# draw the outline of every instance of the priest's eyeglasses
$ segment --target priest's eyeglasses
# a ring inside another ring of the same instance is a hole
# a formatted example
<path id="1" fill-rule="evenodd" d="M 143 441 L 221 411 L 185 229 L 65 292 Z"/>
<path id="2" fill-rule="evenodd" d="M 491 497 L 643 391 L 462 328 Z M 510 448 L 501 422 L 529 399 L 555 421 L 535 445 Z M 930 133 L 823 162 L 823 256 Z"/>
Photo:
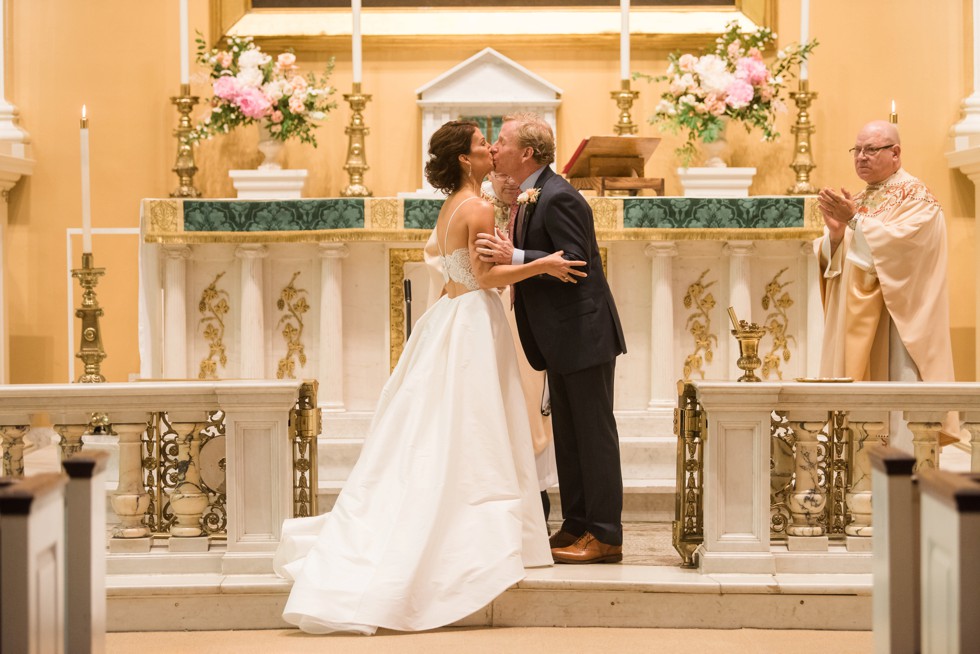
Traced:
<path id="1" fill-rule="evenodd" d="M 863 155 L 869 158 L 873 157 L 879 153 L 880 151 L 894 147 L 897 144 L 890 144 L 888 145 L 880 146 L 876 147 L 872 146 L 865 146 L 860 148 L 856 147 L 852 147 L 847 151 L 852 154 L 855 159 Z"/>

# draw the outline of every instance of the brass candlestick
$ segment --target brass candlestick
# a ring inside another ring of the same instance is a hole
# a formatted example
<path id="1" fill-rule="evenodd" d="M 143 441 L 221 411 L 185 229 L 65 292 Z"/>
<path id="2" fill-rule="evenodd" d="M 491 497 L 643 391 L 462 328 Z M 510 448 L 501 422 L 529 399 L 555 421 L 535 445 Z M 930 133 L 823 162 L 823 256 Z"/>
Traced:
<path id="1" fill-rule="evenodd" d="M 796 123 L 790 128 L 795 137 L 795 157 L 790 167 L 796 172 L 796 183 L 786 191 L 788 195 L 811 195 L 817 193 L 817 189 L 810 184 L 810 173 L 816 166 L 813 162 L 811 149 L 810 136 L 815 132 L 815 128 L 810 118 L 808 110 L 813 100 L 817 97 L 816 93 L 809 90 L 808 80 L 800 79 L 799 84 L 799 90 L 789 94 L 796 104 L 799 111 Z"/>
<path id="2" fill-rule="evenodd" d="M 742 382 L 759 382 L 763 380 L 757 376 L 754 371 L 761 366 L 762 362 L 758 355 L 758 348 L 760 340 L 766 333 L 766 329 L 755 323 L 750 323 L 744 320 L 738 320 L 733 307 L 729 307 L 728 311 L 733 327 L 731 333 L 737 339 L 740 350 L 740 357 L 735 364 L 745 372 L 737 381 Z"/>
<path id="3" fill-rule="evenodd" d="M 75 356 L 84 362 L 84 373 L 76 380 L 82 383 L 105 382 L 105 378 L 100 371 L 100 364 L 107 356 L 102 346 L 99 318 L 104 314 L 98 303 L 95 290 L 99 278 L 105 274 L 105 269 L 93 267 L 93 255 L 89 253 L 82 253 L 82 268 L 72 269 L 72 276 L 78 279 L 84 290 L 81 307 L 75 311 L 75 316 L 82 319 L 82 327 L 80 343 L 80 350 Z"/>
<path id="4" fill-rule="evenodd" d="M 178 126 L 173 132 L 178 141 L 177 155 L 175 164 L 172 170 L 178 175 L 179 186 L 171 193 L 171 197 L 188 198 L 196 198 L 201 196 L 200 192 L 193 184 L 193 178 L 198 169 L 195 164 L 193 146 L 189 139 L 192 128 L 190 114 L 194 107 L 199 101 L 198 96 L 190 96 L 190 84 L 180 84 L 180 96 L 171 97 L 171 101 L 176 107 L 180 115 Z"/>
<path id="5" fill-rule="evenodd" d="M 621 80 L 621 90 L 611 92 L 611 97 L 615 100 L 620 112 L 618 121 L 614 126 L 614 130 L 617 135 L 632 135 L 637 133 L 637 125 L 632 122 L 631 113 L 631 109 L 635 99 L 639 96 L 639 92 L 630 90 L 630 79 Z"/>
<path id="6" fill-rule="evenodd" d="M 373 194 L 364 184 L 363 175 L 370 168 L 366 162 L 364 140 L 369 130 L 364 124 L 362 112 L 366 105 L 371 99 L 371 95 L 361 93 L 361 82 L 355 82 L 352 86 L 352 92 L 343 96 L 345 101 L 350 104 L 352 113 L 349 126 L 345 128 L 345 132 L 349 137 L 349 144 L 346 164 L 344 168 L 349 174 L 350 182 L 348 186 L 340 192 L 343 197 L 367 197 Z"/>

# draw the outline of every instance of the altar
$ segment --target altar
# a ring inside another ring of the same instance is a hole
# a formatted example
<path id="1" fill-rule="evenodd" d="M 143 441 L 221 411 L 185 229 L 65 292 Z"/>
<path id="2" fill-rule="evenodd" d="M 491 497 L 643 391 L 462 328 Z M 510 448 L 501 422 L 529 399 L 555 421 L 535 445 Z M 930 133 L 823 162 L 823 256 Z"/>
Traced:
<path id="1" fill-rule="evenodd" d="M 270 201 L 146 199 L 142 202 L 141 231 L 140 328 L 141 377 L 153 379 L 318 379 L 325 425 L 320 442 L 320 492 L 328 496 L 339 490 L 358 454 L 380 391 L 404 346 L 409 324 L 426 310 L 429 278 L 421 253 L 438 214 L 442 200 L 403 198 L 327 199 Z M 656 197 L 590 197 L 599 244 L 626 338 L 628 353 L 617 360 L 615 409 L 620 432 L 628 515 L 631 495 L 660 497 L 651 516 L 649 497 L 635 509 L 646 517 L 667 518 L 673 491 L 674 467 L 672 423 L 678 380 L 735 380 L 738 346 L 731 334 L 727 308 L 733 306 L 739 318 L 761 323 L 767 332 L 759 345 L 763 380 L 785 380 L 817 375 L 822 319 L 816 263 L 810 242 L 823 230 L 813 197 L 704 198 Z M 406 303 L 406 281 L 411 282 L 411 311 Z"/>

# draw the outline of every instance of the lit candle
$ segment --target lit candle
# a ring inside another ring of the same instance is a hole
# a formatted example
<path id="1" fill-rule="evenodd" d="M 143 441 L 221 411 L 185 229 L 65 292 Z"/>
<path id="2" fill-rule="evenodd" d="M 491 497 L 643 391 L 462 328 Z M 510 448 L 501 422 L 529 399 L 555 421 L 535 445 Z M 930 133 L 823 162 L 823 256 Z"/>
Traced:
<path id="1" fill-rule="evenodd" d="M 188 7 L 187 0 L 180 0 L 179 8 L 180 34 L 180 83 L 183 85 L 189 84 L 189 59 L 188 26 Z"/>
<path id="2" fill-rule="evenodd" d="M 805 45 L 808 40 L 809 24 L 809 0 L 801 0 L 801 17 L 800 40 L 800 45 Z M 807 63 L 805 60 L 801 62 L 800 79 L 803 80 L 808 80 L 808 68 Z"/>
<path id="3" fill-rule="evenodd" d="M 89 163 L 89 138 L 85 104 L 82 109 L 82 117 L 80 123 L 81 176 L 82 192 L 82 215 L 83 237 L 83 253 L 92 253 L 91 228 L 90 178 Z"/>
<path id="4" fill-rule="evenodd" d="M 889 122 L 894 124 L 898 124 L 898 117 L 896 109 L 896 104 L 893 99 L 891 102 L 891 112 L 889 118 Z"/>
<path id="5" fill-rule="evenodd" d="M 361 27 L 360 23 L 361 15 L 361 0 L 352 0 L 352 19 L 353 23 L 352 30 L 352 51 L 353 83 L 361 83 L 361 66 L 362 62 L 361 41 Z"/>
<path id="6" fill-rule="evenodd" d="M 620 0 L 621 14 L 621 39 L 620 48 L 621 80 L 629 80 L 630 54 L 629 7 L 631 6 L 629 0 Z"/>

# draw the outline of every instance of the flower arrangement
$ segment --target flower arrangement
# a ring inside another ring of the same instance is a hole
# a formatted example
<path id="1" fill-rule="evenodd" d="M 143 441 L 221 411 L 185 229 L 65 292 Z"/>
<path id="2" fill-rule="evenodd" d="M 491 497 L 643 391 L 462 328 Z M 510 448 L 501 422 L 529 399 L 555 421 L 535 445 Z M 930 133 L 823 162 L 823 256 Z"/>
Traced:
<path id="1" fill-rule="evenodd" d="M 297 138 L 302 142 L 317 145 L 313 127 L 337 104 L 329 99 L 335 90 L 326 83 L 333 67 L 333 59 L 328 64 L 324 76 L 320 78 L 311 73 L 304 77 L 298 70 L 295 54 L 286 51 L 274 59 L 254 44 L 252 37 L 226 36 L 226 47 L 208 49 L 203 37 L 198 33 L 197 62 L 210 69 L 213 92 L 210 115 L 196 126 L 189 137 L 193 141 L 199 141 L 229 131 L 237 126 L 258 123 L 264 127 L 273 139 L 280 141 Z"/>
<path id="2" fill-rule="evenodd" d="M 540 188 L 532 187 L 518 195 L 517 199 L 517 203 L 522 205 L 525 204 L 532 204 L 536 203 L 540 192 Z"/>
<path id="3" fill-rule="evenodd" d="M 816 40 L 801 45 L 793 44 L 777 51 L 775 59 L 770 66 L 763 58 L 762 51 L 774 44 L 776 37 L 767 27 L 753 32 L 743 32 L 736 22 L 731 22 L 717 40 L 713 51 L 699 57 L 692 54 L 671 53 L 668 57 L 669 64 L 665 75 L 651 78 L 655 82 L 669 82 L 668 90 L 663 93 L 650 122 L 663 127 L 672 132 L 687 131 L 686 143 L 675 151 L 686 167 L 697 153 L 696 141 L 710 143 L 720 138 L 727 118 L 743 122 L 747 131 L 755 127 L 762 131 L 764 141 L 771 141 L 780 136 L 775 129 L 776 115 L 787 110 L 781 98 L 786 83 L 818 44 Z"/>

